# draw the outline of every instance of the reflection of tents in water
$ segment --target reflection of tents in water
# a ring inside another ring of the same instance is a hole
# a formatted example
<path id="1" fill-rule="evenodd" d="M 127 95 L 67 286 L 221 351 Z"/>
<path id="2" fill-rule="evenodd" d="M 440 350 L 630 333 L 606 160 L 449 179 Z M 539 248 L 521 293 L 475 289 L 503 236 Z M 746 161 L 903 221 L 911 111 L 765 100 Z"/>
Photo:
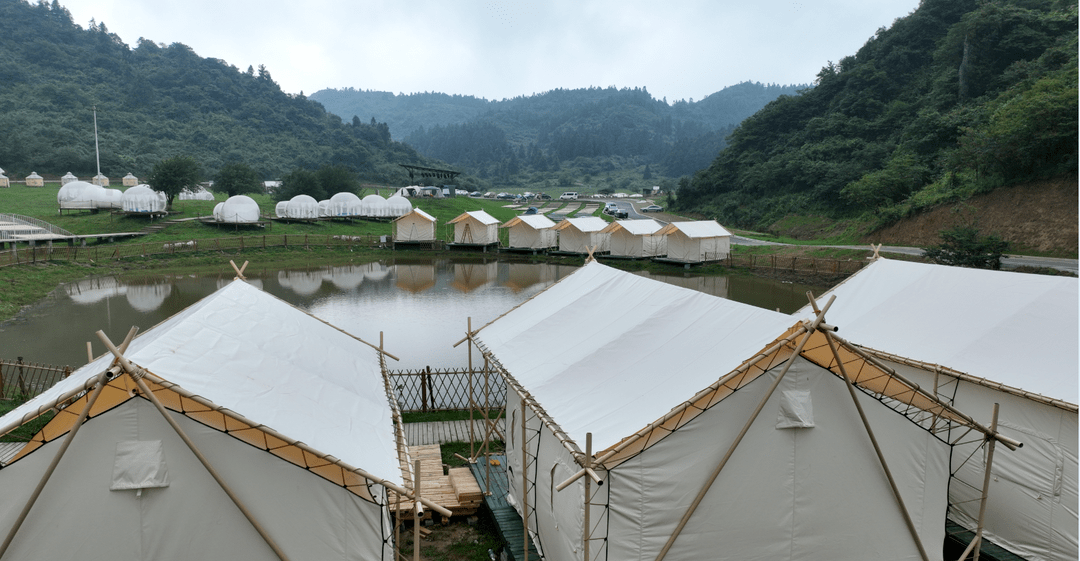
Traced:
<path id="1" fill-rule="evenodd" d="M 74 302 L 85 305 L 96 303 L 110 297 L 126 294 L 128 287 L 114 277 L 95 277 L 71 283 L 65 286 L 65 290 Z"/>
<path id="2" fill-rule="evenodd" d="M 436 284 L 435 277 L 435 267 L 430 264 L 411 264 L 407 265 L 395 265 L 395 272 L 396 286 L 400 289 L 415 293 L 420 293 L 432 287 Z"/>
<path id="3" fill-rule="evenodd" d="M 728 277 L 715 275 L 713 276 L 696 276 L 692 277 L 670 276 L 666 276 L 651 277 L 669 284 L 724 298 L 727 298 L 729 293 L 729 281 Z M 650 276 L 647 273 L 640 276 Z"/>
<path id="4" fill-rule="evenodd" d="M 508 265 L 508 278 L 505 284 L 516 293 L 524 290 L 536 284 L 552 284 L 555 280 L 555 269 L 554 267 L 531 264 L 518 264 L 512 263 Z"/>
<path id="5" fill-rule="evenodd" d="M 297 294 L 303 296 L 309 296 L 315 293 L 321 288 L 323 279 L 321 271 L 293 271 L 279 271 L 278 276 L 279 283 L 282 287 L 289 288 Z"/>
<path id="6" fill-rule="evenodd" d="M 359 267 L 364 271 L 364 278 L 370 281 L 379 281 L 384 280 L 391 273 L 389 268 L 380 263 L 367 263 Z"/>
<path id="7" fill-rule="evenodd" d="M 497 277 L 497 263 L 493 262 L 488 264 L 474 263 L 463 263 L 454 265 L 454 280 L 451 285 L 458 290 L 467 293 L 478 289 L 495 281 Z"/>
<path id="8" fill-rule="evenodd" d="M 324 273 L 322 279 L 329 281 L 337 288 L 341 290 L 351 290 L 357 288 L 363 281 L 365 277 L 365 266 L 349 265 L 350 266 L 333 267 Z"/>
<path id="9" fill-rule="evenodd" d="M 171 294 L 172 288 L 171 284 L 164 283 L 160 284 L 138 285 L 131 285 L 127 287 L 126 297 L 131 306 L 136 310 L 143 312 L 151 312 L 161 307 L 167 297 Z"/>

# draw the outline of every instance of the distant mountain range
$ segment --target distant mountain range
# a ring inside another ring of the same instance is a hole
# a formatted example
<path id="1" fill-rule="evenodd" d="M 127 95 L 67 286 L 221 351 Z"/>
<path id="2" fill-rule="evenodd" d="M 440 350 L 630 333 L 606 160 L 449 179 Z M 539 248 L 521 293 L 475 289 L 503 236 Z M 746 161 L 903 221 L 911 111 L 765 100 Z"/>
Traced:
<path id="1" fill-rule="evenodd" d="M 781 95 L 794 95 L 809 85 L 767 85 L 748 81 L 725 88 L 697 102 L 679 101 L 672 104 L 654 98 L 643 88 L 624 89 L 608 88 L 562 89 L 497 101 L 468 96 L 433 93 L 399 94 L 351 89 L 318 91 L 310 96 L 330 112 L 356 124 L 384 121 L 389 126 L 391 137 L 415 147 L 421 154 L 463 167 L 485 179 L 501 182 L 529 181 L 520 174 L 561 171 L 565 163 L 582 158 L 581 174 L 649 166 L 650 174 L 676 178 L 707 166 L 724 146 L 724 139 L 739 123 Z"/>

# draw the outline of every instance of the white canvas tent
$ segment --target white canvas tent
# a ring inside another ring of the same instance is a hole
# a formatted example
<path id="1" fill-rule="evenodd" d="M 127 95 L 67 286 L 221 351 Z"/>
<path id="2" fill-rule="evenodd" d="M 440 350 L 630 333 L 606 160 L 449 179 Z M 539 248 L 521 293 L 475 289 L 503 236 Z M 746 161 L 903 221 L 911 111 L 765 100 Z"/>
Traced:
<path id="1" fill-rule="evenodd" d="M 730 254 L 730 242 L 731 234 L 714 220 L 705 221 L 671 222 L 658 232 L 666 238 L 667 258 L 694 263 L 722 260 L 728 258 Z"/>
<path id="2" fill-rule="evenodd" d="M 990 423 L 994 404 L 1000 404 L 999 417 L 1002 432 L 1025 443 L 1023 449 L 996 457 L 992 465 L 991 498 L 987 504 L 986 534 L 989 540 L 1029 560 L 1075 560 L 1078 556 L 1078 433 L 1077 410 L 1079 328 L 1078 279 L 972 269 L 878 259 L 831 291 L 838 299 L 829 314 L 829 322 L 842 326 L 848 338 L 896 369 L 983 422 Z M 979 504 L 969 501 L 981 486 L 984 478 L 978 461 L 962 467 L 953 466 L 960 482 L 949 487 L 954 507 L 949 518 L 974 530 Z M 971 451 L 959 449 L 953 460 L 958 462 Z M 795 315 L 806 317 L 806 308 Z"/>
<path id="3" fill-rule="evenodd" d="M 516 216 L 500 227 L 509 230 L 509 240 L 508 247 L 512 249 L 546 249 L 558 246 L 558 233 L 553 229 L 556 223 L 546 216 L 540 214 Z"/>
<path id="4" fill-rule="evenodd" d="M 430 242 L 435 240 L 435 232 L 436 220 L 433 216 L 418 208 L 414 208 L 410 213 L 393 220 L 394 242 Z"/>
<path id="5" fill-rule="evenodd" d="M 593 262 L 481 329 L 471 340 L 508 383 L 506 438 L 511 498 L 549 559 L 705 559 L 942 559 L 950 445 L 942 436 L 942 426 L 961 426 L 979 436 L 986 429 L 853 352 L 852 347 L 812 322 L 794 322 L 791 317 L 624 273 Z M 558 349 L 553 360 L 536 360 L 535 348 Z"/>
<path id="6" fill-rule="evenodd" d="M 659 223 L 652 219 L 640 219 L 638 220 L 621 220 L 609 224 L 602 232 L 610 235 L 610 255 L 617 256 L 639 258 L 662 256 L 666 254 L 666 237 L 659 233 L 662 227 Z"/>
<path id="7" fill-rule="evenodd" d="M 607 227 L 608 223 L 599 217 L 589 216 L 577 218 L 565 218 L 554 227 L 559 236 L 559 250 L 565 252 L 580 253 L 584 254 L 589 252 L 602 253 L 609 251 L 610 235 L 601 232 Z"/>
<path id="8" fill-rule="evenodd" d="M 243 282 L 235 281 L 130 342 L 119 365 L 107 353 L 0 419 L 0 435 L 57 406 L 60 412 L 0 471 L 0 533 L 9 535 L 11 559 L 264 559 L 287 556 L 292 559 L 393 559 L 387 489 L 402 490 L 400 423 L 381 373 L 379 350 Z M 30 505 L 32 492 L 55 457 L 59 462 L 43 493 Z M 16 521 L 28 503 L 29 515 L 19 527 Z M 75 419 L 89 412 L 85 425 Z"/>
<path id="9" fill-rule="evenodd" d="M 498 234 L 499 221 L 483 210 L 468 211 L 448 222 L 454 225 L 454 243 L 474 245 L 490 245 L 499 243 Z"/>

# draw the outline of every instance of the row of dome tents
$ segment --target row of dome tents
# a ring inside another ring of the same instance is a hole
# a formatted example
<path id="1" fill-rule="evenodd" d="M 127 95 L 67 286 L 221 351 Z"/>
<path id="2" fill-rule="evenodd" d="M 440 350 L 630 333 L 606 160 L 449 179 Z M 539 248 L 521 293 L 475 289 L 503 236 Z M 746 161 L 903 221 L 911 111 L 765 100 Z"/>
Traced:
<path id="1" fill-rule="evenodd" d="M 57 194 L 57 199 L 60 211 L 71 210 L 118 209 L 126 213 L 141 214 L 158 214 L 166 212 L 167 196 L 145 184 L 131 186 L 125 191 L 111 189 L 83 181 L 69 181 L 61 186 Z M 184 189 L 180 194 L 180 200 L 214 200 L 213 194 L 203 189 L 192 191 Z"/>
<path id="2" fill-rule="evenodd" d="M 382 351 L 238 279 L 138 337 L 129 339 L 0 418 L 0 436 L 49 413 L 52 418 L 26 442 L 0 458 L 0 533 L 6 535 L 0 556 L 16 559 L 106 558 L 120 560 L 154 558 L 301 559 L 395 559 L 392 513 L 395 493 L 411 498 L 408 452 L 393 391 L 382 376 Z M 450 512 L 422 497 L 425 507 L 449 516 Z"/>
<path id="3" fill-rule="evenodd" d="M 949 520 L 1032 559 L 1077 559 L 1077 284 L 1075 279 L 1046 280 L 1016 273 L 952 270 L 934 265 L 894 264 L 881 260 L 834 290 L 829 299 L 790 316 L 660 283 L 593 262 L 480 329 L 470 340 L 508 384 L 506 446 L 511 500 L 546 559 L 942 559 Z M 537 347 L 560 349 L 558 361 L 536 361 Z M 873 341 L 875 348 L 908 353 L 907 359 L 863 346 Z M 990 405 L 1001 402 L 1001 416 L 995 424 Z"/>
<path id="4" fill-rule="evenodd" d="M 361 199 L 353 193 L 343 192 L 333 195 L 330 199 L 319 201 L 308 195 L 298 195 L 287 201 L 278 202 L 275 208 L 275 213 L 278 218 L 304 220 L 310 220 L 324 218 L 344 218 L 348 217 L 369 218 L 387 218 L 404 216 L 413 210 L 411 203 L 404 196 L 394 195 L 387 199 L 377 194 L 370 194 Z"/>
<path id="5" fill-rule="evenodd" d="M 499 243 L 498 232 L 499 227 L 509 230 L 508 248 L 520 250 L 547 250 L 556 248 L 560 251 L 581 254 L 593 253 L 632 258 L 666 257 L 680 262 L 704 262 L 725 259 L 730 255 L 730 233 L 715 221 L 697 221 L 675 222 L 663 225 L 651 219 L 618 221 L 611 223 L 594 216 L 564 219 L 557 223 L 542 214 L 519 215 L 503 224 L 484 211 L 469 211 L 448 222 L 454 225 L 454 244 L 490 245 Z M 394 221 L 394 239 L 398 242 L 429 242 L 435 240 L 436 218 L 418 208 Z"/>

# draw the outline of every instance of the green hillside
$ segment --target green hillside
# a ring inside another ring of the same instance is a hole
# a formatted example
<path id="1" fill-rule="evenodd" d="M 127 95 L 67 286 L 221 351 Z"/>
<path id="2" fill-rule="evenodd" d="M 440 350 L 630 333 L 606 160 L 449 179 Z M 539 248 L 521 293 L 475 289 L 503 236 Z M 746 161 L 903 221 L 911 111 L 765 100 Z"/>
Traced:
<path id="1" fill-rule="evenodd" d="M 833 218 L 860 217 L 882 225 L 942 202 L 954 201 L 1005 186 L 1077 172 L 1077 4 L 1059 0 L 923 0 L 918 10 L 882 29 L 855 54 L 823 68 L 814 87 L 793 96 L 782 96 L 741 124 L 730 138 L 728 147 L 706 168 L 679 186 L 677 208 L 707 214 L 734 225 L 765 228 L 788 214 L 815 214 Z"/>
<path id="2" fill-rule="evenodd" d="M 275 179 L 295 168 L 313 169 L 325 165 L 346 166 L 366 181 L 403 183 L 407 178 L 397 163 L 425 164 L 426 160 L 409 147 L 391 140 L 386 123 L 343 122 L 306 97 L 283 93 L 266 68 L 240 70 L 224 61 L 201 57 L 181 43 L 166 45 L 142 38 L 134 49 L 125 44 L 102 23 L 92 23 L 85 29 L 73 23 L 69 12 L 55 1 L 31 4 L 21 0 L 0 0 L 0 131 L 0 166 L 14 179 L 36 171 L 49 177 L 71 172 L 83 177 L 95 174 L 93 108 L 97 108 L 102 172 L 109 176 L 146 176 L 157 161 L 181 154 L 197 158 L 208 178 L 230 161 L 247 163 L 266 179 Z"/>

